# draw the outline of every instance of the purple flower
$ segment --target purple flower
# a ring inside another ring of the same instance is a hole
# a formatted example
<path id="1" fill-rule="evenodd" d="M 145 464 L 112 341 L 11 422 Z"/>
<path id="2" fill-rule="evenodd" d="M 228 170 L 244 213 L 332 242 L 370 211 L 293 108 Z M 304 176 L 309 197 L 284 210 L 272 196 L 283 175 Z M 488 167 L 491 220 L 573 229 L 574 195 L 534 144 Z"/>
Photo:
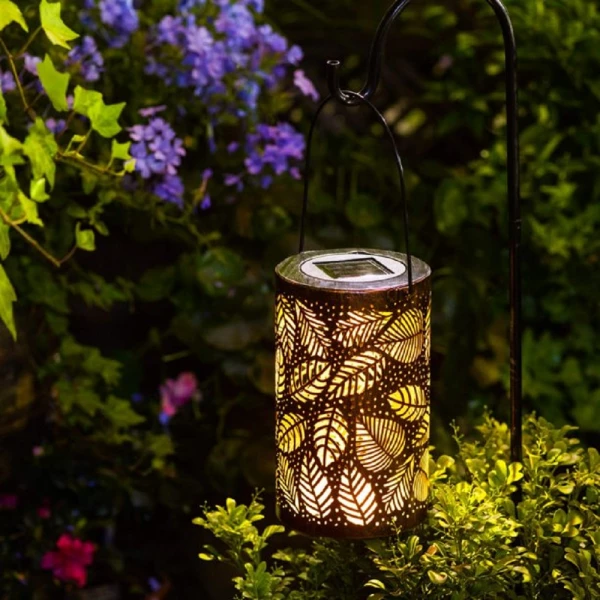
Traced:
<path id="1" fill-rule="evenodd" d="M 187 44 L 187 48 L 190 52 L 204 57 L 211 49 L 214 43 L 213 37 L 205 27 L 191 27 L 186 31 Z"/>
<path id="2" fill-rule="evenodd" d="M 37 71 L 37 65 L 42 61 L 39 57 L 31 55 L 27 53 L 23 56 L 24 60 L 24 67 L 26 71 L 33 75 L 37 77 L 38 76 Z"/>
<path id="3" fill-rule="evenodd" d="M 319 94 L 314 85 L 306 76 L 303 70 L 296 70 L 294 73 L 294 85 L 306 96 L 311 97 L 314 101 L 318 101 L 319 97 Z"/>
<path id="4" fill-rule="evenodd" d="M 291 64 L 296 65 L 302 60 L 303 56 L 303 52 L 299 46 L 293 45 L 289 50 L 286 57 L 287 61 Z"/>
<path id="5" fill-rule="evenodd" d="M 168 174 L 154 186 L 153 193 L 165 201 L 176 205 L 181 208 L 183 208 L 183 202 L 184 186 L 179 176 L 171 174 Z"/>
<path id="6" fill-rule="evenodd" d="M 181 157 L 186 155 L 182 140 L 176 137 L 175 133 L 171 127 L 164 119 L 158 117 L 152 119 L 148 125 L 136 125 L 128 129 L 133 143 L 130 150 L 132 157 L 136 158 L 136 170 L 140 172 L 143 178 L 148 179 L 152 174 L 161 175 L 175 175 L 178 167 L 181 163 Z"/>
<path id="7" fill-rule="evenodd" d="M 211 206 L 211 198 L 209 194 L 206 194 L 203 199 L 199 207 L 203 210 L 208 210 Z"/>
<path id="8" fill-rule="evenodd" d="M 15 90 L 16 86 L 14 78 L 11 72 L 5 72 L 3 73 L 0 69 L 0 92 L 9 92 Z"/>
<path id="9" fill-rule="evenodd" d="M 185 41 L 186 31 L 182 17 L 175 17 L 168 15 L 161 19 L 156 29 L 156 41 L 161 44 L 167 44 L 175 46 L 180 44 Z"/>
<path id="10" fill-rule="evenodd" d="M 103 69 L 104 63 L 103 58 L 98 49 L 95 40 L 90 36 L 85 36 L 80 44 L 74 47 L 69 53 L 66 61 L 66 65 L 78 65 L 80 70 L 81 75 L 85 81 L 92 82 L 98 80 Z"/>
<path id="11" fill-rule="evenodd" d="M 295 161 L 299 161 L 303 158 L 305 147 L 305 141 L 303 135 L 299 133 L 288 123 L 281 123 L 275 126 L 260 124 L 256 127 L 256 132 L 248 134 L 246 140 L 246 148 L 247 157 L 244 163 L 248 173 L 254 176 L 261 175 L 260 184 L 265 189 L 271 185 L 273 179 L 268 177 L 274 174 L 279 176 L 288 171 L 292 177 L 297 178 L 299 174 Z M 226 177 L 225 184 L 230 185 L 237 183 L 232 180 L 229 184 Z"/>
<path id="12" fill-rule="evenodd" d="M 271 26 L 267 24 L 268 25 L 263 25 L 258 28 L 258 32 L 260 36 L 262 44 L 269 50 L 274 53 L 282 53 L 286 52 L 288 45 L 287 40 L 282 36 L 274 31 Z"/>
<path id="13" fill-rule="evenodd" d="M 139 21 L 137 13 L 133 6 L 132 0 L 100 0 L 98 5 L 100 10 L 100 18 L 103 24 L 114 31 L 114 35 L 110 36 L 109 42 L 112 47 L 119 48 L 123 47 L 128 41 L 132 33 L 138 29 Z"/>
<path id="14" fill-rule="evenodd" d="M 243 175 L 225 174 L 224 178 L 224 182 L 225 186 L 230 187 L 235 186 L 238 192 L 242 191 L 244 187 L 243 183 L 241 180 Z"/>
<path id="15" fill-rule="evenodd" d="M 261 90 L 260 85 L 255 81 L 247 81 L 245 82 L 241 82 L 241 88 L 238 96 L 244 105 L 248 108 L 251 113 L 255 113 L 257 108 L 258 100 Z M 242 116 L 246 114 L 245 110 L 239 110 L 237 115 Z"/>
<path id="16" fill-rule="evenodd" d="M 160 106 L 150 107 L 144 108 L 139 110 L 138 113 L 143 117 L 147 118 L 155 115 L 163 111 L 167 108 L 166 105 L 158 105 Z"/>
<path id="17" fill-rule="evenodd" d="M 45 122 L 46 126 L 52 133 L 56 135 L 60 133 L 64 130 L 66 126 L 66 122 L 64 119 L 60 119 L 48 118 Z"/>

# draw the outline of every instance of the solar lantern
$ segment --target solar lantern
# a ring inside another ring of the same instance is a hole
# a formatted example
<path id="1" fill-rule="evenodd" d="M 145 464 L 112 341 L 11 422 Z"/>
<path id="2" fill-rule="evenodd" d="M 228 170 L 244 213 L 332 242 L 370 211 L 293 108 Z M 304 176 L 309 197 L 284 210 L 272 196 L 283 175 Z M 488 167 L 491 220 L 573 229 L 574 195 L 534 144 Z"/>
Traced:
<path id="1" fill-rule="evenodd" d="M 402 163 L 390 128 L 371 100 L 379 82 L 384 46 L 390 26 L 412 0 L 396 0 L 380 23 L 371 51 L 368 81 L 359 93 L 340 89 L 338 74 L 339 61 L 328 61 L 329 96 L 321 103 L 312 122 L 307 145 L 304 198 L 300 234 L 299 253 L 284 260 L 276 268 L 275 344 L 276 430 L 276 499 L 278 516 L 285 525 L 309 535 L 342 538 L 379 538 L 418 525 L 426 516 L 428 493 L 428 454 L 430 423 L 431 267 L 410 254 L 408 216 Z M 366 105 L 382 124 L 393 149 L 400 182 L 400 198 L 403 210 L 405 253 L 362 248 L 304 251 L 305 221 L 308 206 L 311 144 L 317 119 L 330 100 L 348 107 Z M 521 415 L 520 216 L 517 114 L 516 45 L 509 15 L 499 0 L 487 0 L 501 24 L 505 44 L 508 154 L 508 189 L 510 236 L 511 460 L 521 461 Z"/>

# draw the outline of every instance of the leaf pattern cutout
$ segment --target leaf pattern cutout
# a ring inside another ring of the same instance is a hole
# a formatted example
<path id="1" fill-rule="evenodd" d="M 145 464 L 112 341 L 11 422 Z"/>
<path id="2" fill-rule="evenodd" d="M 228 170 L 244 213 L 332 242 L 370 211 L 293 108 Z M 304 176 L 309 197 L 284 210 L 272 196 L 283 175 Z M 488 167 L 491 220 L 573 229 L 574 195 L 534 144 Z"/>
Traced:
<path id="1" fill-rule="evenodd" d="M 405 435 L 404 430 L 400 423 L 387 419 L 366 416 L 356 423 L 356 455 L 363 467 L 370 471 L 379 472 L 389 467 L 395 458 L 401 454 L 405 445 Z"/>
<path id="2" fill-rule="evenodd" d="M 279 420 L 277 431 L 277 441 L 278 447 L 282 452 L 287 453 L 293 452 L 301 445 L 305 438 L 306 434 L 306 426 L 303 417 L 294 413 L 285 413 Z"/>
<path id="3" fill-rule="evenodd" d="M 427 448 L 423 453 L 419 464 L 419 468 L 416 473 L 413 483 L 413 494 L 416 500 L 420 502 L 424 502 L 428 499 L 429 487 L 428 473 L 429 469 L 429 453 Z"/>
<path id="4" fill-rule="evenodd" d="M 410 385 L 399 389 L 388 397 L 388 402 L 391 408 L 399 417 L 408 421 L 416 421 L 422 418 L 428 410 L 428 404 L 424 389 L 418 386 Z"/>
<path id="5" fill-rule="evenodd" d="M 311 460 L 311 455 L 306 453 L 302 462 L 300 471 L 299 486 L 300 493 L 303 504 L 303 508 L 311 515 L 318 518 L 324 518 L 328 516 L 332 509 L 333 500 L 332 491 L 326 476 L 315 460 Z"/>
<path id="6" fill-rule="evenodd" d="M 343 473 L 341 477 L 338 498 L 341 509 L 349 522 L 361 526 L 367 525 L 374 519 L 378 506 L 372 486 L 369 482 L 356 466 L 349 465 Z"/>
<path id="7" fill-rule="evenodd" d="M 425 332 L 424 339 L 424 355 L 427 361 L 430 362 L 431 344 L 431 300 L 428 305 L 427 311 L 425 317 L 424 328 Z"/>
<path id="8" fill-rule="evenodd" d="M 296 332 L 296 324 L 292 302 L 282 295 L 278 295 L 276 303 L 276 338 L 279 345 L 282 349 L 284 355 L 287 360 L 291 360 L 293 355 L 294 343 Z"/>
<path id="9" fill-rule="evenodd" d="M 398 470 L 384 485 L 386 491 L 383 496 L 383 500 L 387 511 L 399 511 L 403 508 L 406 501 L 411 496 L 411 483 L 413 478 L 414 466 L 414 456 L 410 456 L 405 463 L 400 466 Z"/>
<path id="10" fill-rule="evenodd" d="M 286 373 L 285 366 L 281 350 L 277 347 L 276 353 L 275 384 L 276 395 L 277 399 L 282 398 L 285 394 Z"/>
<path id="11" fill-rule="evenodd" d="M 422 418 L 420 422 L 417 430 L 414 436 L 414 444 L 418 446 L 425 443 L 429 440 L 430 428 L 430 416 L 429 411 L 426 411 Z"/>
<path id="12" fill-rule="evenodd" d="M 374 351 L 368 350 L 347 359 L 343 362 L 340 368 L 333 378 L 329 388 L 330 395 L 334 398 L 338 398 L 361 394 L 373 387 L 382 378 L 385 367 L 385 356 L 378 352 Z"/>
<path id="13" fill-rule="evenodd" d="M 329 408 L 322 413 L 318 418 L 314 427 L 314 446 L 317 458 L 324 467 L 328 466 L 339 458 L 346 448 L 349 433 L 347 423 L 342 414 L 337 408 Z"/>
<path id="14" fill-rule="evenodd" d="M 310 355 L 325 358 L 331 343 L 325 323 L 318 318 L 314 311 L 298 300 L 296 303 L 296 312 L 300 333 L 300 342 L 307 350 Z"/>
<path id="15" fill-rule="evenodd" d="M 326 362 L 315 359 L 301 362 L 293 369 L 291 381 L 289 387 L 294 399 L 301 402 L 313 401 L 323 392 L 327 385 L 331 370 L 330 365 Z"/>
<path id="16" fill-rule="evenodd" d="M 380 332 L 388 323 L 393 313 L 389 312 L 378 312 L 372 311 L 367 313 L 350 311 L 346 318 L 337 322 L 333 336 L 336 341 L 341 343 L 345 347 L 351 347 L 364 345 L 370 341 L 373 337 L 377 336 Z"/>
<path id="17" fill-rule="evenodd" d="M 287 458 L 283 455 L 279 455 L 279 459 L 278 464 L 279 468 L 278 479 L 280 490 L 290 508 L 296 513 L 300 513 L 300 499 L 296 483 L 294 471 L 291 466 Z"/>
<path id="18" fill-rule="evenodd" d="M 377 346 L 384 352 L 392 357 L 393 359 L 403 363 L 410 363 L 415 361 L 421 353 L 423 346 L 424 339 L 423 328 L 423 316 L 420 310 L 414 309 L 410 309 L 403 313 L 389 326 L 377 340 Z"/>

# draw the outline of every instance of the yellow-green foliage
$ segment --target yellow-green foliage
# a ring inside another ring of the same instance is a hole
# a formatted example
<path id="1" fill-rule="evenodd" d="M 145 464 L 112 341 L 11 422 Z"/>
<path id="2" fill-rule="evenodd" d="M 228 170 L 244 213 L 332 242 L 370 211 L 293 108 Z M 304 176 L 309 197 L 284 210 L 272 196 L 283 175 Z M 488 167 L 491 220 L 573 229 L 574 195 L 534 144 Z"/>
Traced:
<path id="1" fill-rule="evenodd" d="M 225 507 L 205 510 L 204 517 L 193 521 L 209 530 L 220 540 L 223 551 L 208 545 L 200 557 L 204 560 L 218 560 L 232 563 L 240 573 L 233 581 L 239 597 L 257 600 L 302 599 L 370 600 L 432 598 L 468 599 L 473 598 L 581 599 L 600 598 L 600 577 L 597 566 L 600 555 L 599 505 L 600 455 L 595 449 L 585 449 L 571 436 L 574 427 L 555 428 L 543 419 L 531 416 L 526 420 L 523 464 L 508 464 L 509 436 L 508 426 L 486 416 L 479 428 L 479 440 L 464 440 L 457 432 L 455 438 L 459 448 L 455 458 L 441 455 L 430 463 L 432 486 L 428 519 L 421 527 L 389 538 L 356 543 L 316 538 L 311 544 L 269 552 L 268 539 L 278 534 L 277 548 L 294 535 L 273 524 L 261 531 L 256 526 L 264 508 L 255 497 L 248 508 L 229 499 Z M 513 500 L 517 485 L 522 486 L 523 498 L 516 509 Z"/>

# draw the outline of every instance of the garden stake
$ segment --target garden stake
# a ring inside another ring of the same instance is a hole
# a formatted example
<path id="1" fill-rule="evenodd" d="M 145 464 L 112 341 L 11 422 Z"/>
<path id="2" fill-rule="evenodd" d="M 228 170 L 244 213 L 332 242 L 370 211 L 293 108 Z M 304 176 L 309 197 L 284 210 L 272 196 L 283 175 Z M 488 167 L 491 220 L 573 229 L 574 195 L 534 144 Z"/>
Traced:
<path id="1" fill-rule="evenodd" d="M 307 142 L 304 196 L 300 229 L 299 254 L 286 259 L 276 267 L 276 365 L 277 509 L 280 519 L 292 528 L 308 534 L 347 538 L 381 537 L 419 524 L 426 516 L 428 489 L 427 479 L 430 405 L 431 268 L 410 254 L 408 213 L 402 162 L 393 135 L 383 116 L 371 102 L 379 82 L 385 44 L 391 25 L 412 0 L 396 0 L 380 23 L 371 49 L 367 82 L 359 93 L 341 89 L 339 81 L 339 60 L 326 63 L 330 95 L 321 103 L 312 122 Z M 305 222 L 307 212 L 312 138 L 319 115 L 331 99 L 347 107 L 366 105 L 381 123 L 393 149 L 400 182 L 406 254 L 371 249 L 350 249 L 304 252 Z M 505 46 L 510 269 L 509 284 L 510 319 L 511 462 L 522 462 L 521 284 L 519 162 L 517 111 L 517 61 L 515 37 L 509 15 L 500 0 L 486 0 L 500 22 Z M 520 500 L 520 487 L 514 499 Z"/>

